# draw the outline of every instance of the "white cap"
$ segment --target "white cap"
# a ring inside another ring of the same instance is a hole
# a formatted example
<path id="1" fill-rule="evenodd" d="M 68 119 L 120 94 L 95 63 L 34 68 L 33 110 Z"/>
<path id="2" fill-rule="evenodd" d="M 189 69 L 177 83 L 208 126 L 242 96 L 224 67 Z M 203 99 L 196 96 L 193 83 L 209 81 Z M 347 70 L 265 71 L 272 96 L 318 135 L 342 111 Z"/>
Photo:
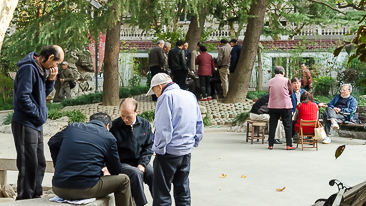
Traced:
<path id="1" fill-rule="evenodd" d="M 154 76 L 151 80 L 151 83 L 150 88 L 146 95 L 146 96 L 154 94 L 153 90 L 151 89 L 154 87 L 158 85 L 166 84 L 172 82 L 172 80 L 170 76 L 164 73 L 159 73 L 155 75 Z"/>

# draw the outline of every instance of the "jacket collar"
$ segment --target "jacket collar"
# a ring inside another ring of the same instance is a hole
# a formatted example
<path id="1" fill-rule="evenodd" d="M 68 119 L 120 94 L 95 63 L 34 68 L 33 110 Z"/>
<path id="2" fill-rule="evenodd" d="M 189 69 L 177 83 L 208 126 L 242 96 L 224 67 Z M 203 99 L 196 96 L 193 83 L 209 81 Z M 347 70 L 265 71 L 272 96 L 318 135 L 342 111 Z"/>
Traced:
<path id="1" fill-rule="evenodd" d="M 92 120 L 87 123 L 88 124 L 92 124 L 105 128 L 105 127 L 104 123 L 98 120 Z"/>
<path id="2" fill-rule="evenodd" d="M 127 126 L 124 122 L 120 116 L 117 120 L 117 126 L 120 127 Z M 141 117 L 137 116 L 136 117 L 136 121 L 134 125 L 137 125 L 141 123 Z"/>
<path id="3" fill-rule="evenodd" d="M 180 88 L 176 83 L 172 82 L 173 83 L 170 83 L 165 87 L 163 92 L 161 93 L 165 93 L 167 91 L 175 89 L 180 89 Z"/>

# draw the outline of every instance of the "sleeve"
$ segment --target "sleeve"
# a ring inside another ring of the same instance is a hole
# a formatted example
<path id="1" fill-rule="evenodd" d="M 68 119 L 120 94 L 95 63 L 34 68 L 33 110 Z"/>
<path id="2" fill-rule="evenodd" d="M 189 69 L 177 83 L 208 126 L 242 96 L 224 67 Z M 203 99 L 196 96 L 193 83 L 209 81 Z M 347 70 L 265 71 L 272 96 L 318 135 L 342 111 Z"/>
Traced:
<path id="1" fill-rule="evenodd" d="M 193 52 L 189 51 L 187 55 L 187 60 L 186 61 L 187 65 L 190 65 L 191 61 L 191 53 Z"/>
<path id="2" fill-rule="evenodd" d="M 49 150 L 50 148 L 51 157 L 53 161 L 54 166 L 54 168 L 57 161 L 57 157 L 60 150 L 60 148 L 62 144 L 64 136 L 64 132 L 67 128 L 57 133 L 53 136 L 52 136 L 48 142 Z"/>
<path id="3" fill-rule="evenodd" d="M 22 67 L 22 68 L 18 70 L 16 77 L 18 85 L 16 86 L 18 87 L 15 94 L 14 94 L 17 100 L 17 104 L 19 104 L 23 112 L 25 113 L 31 118 L 35 120 L 40 121 L 40 111 L 36 104 L 32 101 L 31 96 L 33 85 L 34 85 L 36 80 L 35 78 L 34 69 L 30 67 L 32 66 L 28 66 L 26 67 Z M 52 90 L 48 93 L 49 89 L 49 86 L 54 84 L 54 81 L 48 81 L 47 79 L 46 84 L 46 97 Z"/>
<path id="4" fill-rule="evenodd" d="M 288 81 L 288 88 L 290 96 L 293 94 L 293 90 L 292 85 L 289 79 Z"/>
<path id="5" fill-rule="evenodd" d="M 201 112 L 198 105 L 197 106 L 197 118 L 196 129 L 196 133 L 195 138 L 194 136 L 195 142 L 194 147 L 198 147 L 198 146 L 201 141 L 203 137 L 204 131 L 203 118 L 202 120 Z"/>
<path id="6" fill-rule="evenodd" d="M 217 63 L 218 67 L 220 67 L 222 65 L 223 55 L 224 52 L 222 48 L 219 48 L 218 52 Z"/>
<path id="7" fill-rule="evenodd" d="M 335 97 L 328 103 L 328 107 L 334 108 L 335 102 L 336 104 L 335 100 L 337 96 Z"/>
<path id="8" fill-rule="evenodd" d="M 201 60 L 200 55 L 196 58 L 195 63 L 195 65 L 198 65 L 200 62 L 200 58 Z"/>
<path id="9" fill-rule="evenodd" d="M 181 55 L 180 53 L 181 57 L 181 67 L 184 69 L 182 70 L 187 70 L 188 69 L 186 64 L 185 55 L 183 50 L 180 50 Z"/>
<path id="10" fill-rule="evenodd" d="M 46 90 L 45 88 L 46 93 L 46 97 L 53 91 L 55 84 L 55 80 L 51 81 L 52 80 L 46 80 Z"/>
<path id="11" fill-rule="evenodd" d="M 106 166 L 111 175 L 117 175 L 121 172 L 122 166 L 120 162 L 116 140 L 111 133 L 107 133 L 113 137 L 109 138 L 109 144 L 108 151 L 106 155 Z"/>
<path id="12" fill-rule="evenodd" d="M 355 98 L 351 98 L 350 100 L 349 98 L 350 103 L 348 107 L 346 108 L 342 108 L 341 111 L 347 113 L 351 113 L 356 111 L 357 109 L 358 103 L 356 99 Z"/>
<path id="13" fill-rule="evenodd" d="M 142 149 L 140 158 L 138 160 L 138 164 L 140 164 L 144 166 L 145 167 L 149 164 L 151 157 L 153 154 L 152 147 L 153 143 L 151 139 L 151 128 L 150 123 L 147 123 L 148 127 L 146 137 L 147 137 L 145 141 Z"/>
<path id="14" fill-rule="evenodd" d="M 168 54 L 168 65 L 171 70 L 172 66 L 172 62 L 170 61 L 172 61 L 172 57 L 170 56 L 172 56 L 172 52 L 170 51 Z"/>
<path id="15" fill-rule="evenodd" d="M 211 62 L 212 76 L 214 74 L 215 70 L 215 64 L 213 59 L 211 56 Z"/>
<path id="16" fill-rule="evenodd" d="M 296 109 L 294 115 L 293 121 L 297 121 L 299 116 L 299 112 L 298 108 L 299 110 L 299 105 L 295 107 L 297 108 Z"/>
<path id="17" fill-rule="evenodd" d="M 73 77 L 71 72 L 67 69 L 68 70 L 67 73 L 67 78 L 65 78 L 65 81 L 68 82 L 73 80 Z"/>
<path id="18" fill-rule="evenodd" d="M 152 147 L 153 151 L 157 153 L 157 154 L 164 155 L 166 152 L 166 146 L 170 143 L 172 139 L 173 127 L 171 111 L 171 107 L 169 103 L 170 99 L 171 98 L 167 95 L 163 95 L 158 98 L 162 98 L 161 99 L 156 106 L 156 110 L 154 122 L 155 131 L 153 135 L 153 140 L 154 142 Z"/>
<path id="19" fill-rule="evenodd" d="M 158 55 L 159 57 L 159 64 L 162 68 L 163 67 L 165 62 L 164 51 L 163 49 L 159 49 Z"/>

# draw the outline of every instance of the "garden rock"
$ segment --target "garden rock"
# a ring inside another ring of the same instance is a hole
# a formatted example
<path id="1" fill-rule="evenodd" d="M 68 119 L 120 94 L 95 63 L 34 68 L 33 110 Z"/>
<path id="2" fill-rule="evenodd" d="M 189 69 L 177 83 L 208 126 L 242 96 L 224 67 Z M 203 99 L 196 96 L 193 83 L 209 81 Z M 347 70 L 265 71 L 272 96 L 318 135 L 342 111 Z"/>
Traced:
<path id="1" fill-rule="evenodd" d="M 14 198 L 12 197 L 16 196 L 16 194 L 12 187 L 10 185 L 6 184 L 2 186 L 1 191 L 4 197 L 9 198 Z"/>
<path id="2" fill-rule="evenodd" d="M 1 133 L 12 134 L 11 125 L 1 125 L 0 127 L 0 131 Z"/>

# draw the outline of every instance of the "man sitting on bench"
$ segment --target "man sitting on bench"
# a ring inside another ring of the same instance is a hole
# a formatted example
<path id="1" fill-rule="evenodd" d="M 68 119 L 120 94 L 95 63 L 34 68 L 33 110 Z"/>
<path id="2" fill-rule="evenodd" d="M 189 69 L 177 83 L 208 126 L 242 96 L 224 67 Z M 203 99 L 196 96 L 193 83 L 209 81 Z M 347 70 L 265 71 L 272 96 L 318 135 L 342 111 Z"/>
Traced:
<path id="1" fill-rule="evenodd" d="M 350 120 L 350 114 L 355 112 L 357 108 L 358 104 L 356 99 L 352 96 L 350 95 L 352 91 L 352 85 L 350 84 L 343 84 L 340 91 L 341 94 L 337 95 L 329 102 L 325 112 L 323 116 L 324 125 L 327 136 L 322 143 L 327 144 L 331 143 L 331 133 L 332 129 L 334 129 L 338 130 L 339 126 L 337 122 L 342 122 L 348 120 Z"/>
<path id="2" fill-rule="evenodd" d="M 119 174 L 121 171 L 121 164 L 119 158 L 116 140 L 109 130 L 112 124 L 111 117 L 105 113 L 102 112 L 93 114 L 90 118 L 90 122 L 86 123 L 71 123 L 67 128 L 53 136 L 48 143 L 55 168 L 55 172 L 52 180 L 53 192 L 61 198 L 69 200 L 76 200 L 92 198 L 101 198 L 106 196 L 111 193 L 114 193 L 116 206 L 132 206 L 132 200 L 129 177 L 124 174 Z"/>

